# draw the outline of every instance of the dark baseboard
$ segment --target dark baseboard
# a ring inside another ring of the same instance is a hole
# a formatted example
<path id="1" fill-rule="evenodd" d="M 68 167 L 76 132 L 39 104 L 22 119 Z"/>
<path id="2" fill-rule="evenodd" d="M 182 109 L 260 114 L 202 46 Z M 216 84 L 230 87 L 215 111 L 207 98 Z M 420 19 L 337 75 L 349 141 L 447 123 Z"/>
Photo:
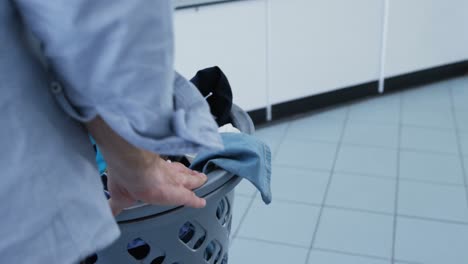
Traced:
<path id="1" fill-rule="evenodd" d="M 349 102 L 371 96 L 378 95 L 378 81 L 372 81 L 364 84 L 339 89 L 329 92 L 289 101 L 272 105 L 272 115 L 273 121 L 275 121 L 316 110 L 323 109 L 332 106 Z M 468 73 L 468 60 L 445 65 L 388 78 L 385 81 L 385 93 L 389 93 L 411 88 L 463 75 Z M 248 112 L 255 125 L 262 125 L 266 123 L 266 108 L 256 110 Z"/>
<path id="2" fill-rule="evenodd" d="M 316 110 L 335 105 L 344 103 L 368 96 L 375 95 L 378 93 L 378 82 L 375 81 L 370 82 L 324 93 L 303 98 L 273 105 L 272 108 L 272 117 L 276 120 L 306 112 Z"/>
<path id="3" fill-rule="evenodd" d="M 174 5 L 176 10 L 186 9 L 191 8 L 195 8 L 207 6 L 212 5 L 222 4 L 231 2 L 242 1 L 246 1 L 244 0 L 213 0 L 211 1 L 182 1 L 184 2 L 183 4 L 179 4 L 178 1 L 175 1 Z"/>
<path id="4" fill-rule="evenodd" d="M 413 87 L 431 83 L 455 77 L 466 74 L 468 71 L 468 60 L 459 62 L 435 67 L 419 71 L 409 73 L 393 77 L 386 78 L 385 83 L 385 92 L 393 92 L 413 88 Z"/>
<path id="5" fill-rule="evenodd" d="M 253 111 L 248 111 L 248 113 L 251 118 L 253 122 L 256 126 L 259 125 L 265 124 L 267 121 L 266 108 L 260 108 L 262 109 L 251 110 Z"/>

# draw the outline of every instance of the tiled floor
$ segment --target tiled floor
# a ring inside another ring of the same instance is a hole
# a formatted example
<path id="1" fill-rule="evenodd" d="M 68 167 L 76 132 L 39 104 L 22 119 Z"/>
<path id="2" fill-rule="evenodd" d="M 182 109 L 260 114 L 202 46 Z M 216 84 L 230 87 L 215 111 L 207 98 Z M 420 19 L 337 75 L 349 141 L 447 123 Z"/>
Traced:
<path id="1" fill-rule="evenodd" d="M 248 183 L 244 182 L 237 188 L 230 255 L 230 264 L 266 263 L 271 264 L 407 264 L 412 263 L 435 264 L 468 264 L 468 76 L 432 84 L 402 92 L 369 99 L 287 121 L 257 130 L 256 135 L 270 145 L 273 153 L 273 170 L 272 181 L 273 203 L 268 206 L 264 205 L 255 189 Z"/>

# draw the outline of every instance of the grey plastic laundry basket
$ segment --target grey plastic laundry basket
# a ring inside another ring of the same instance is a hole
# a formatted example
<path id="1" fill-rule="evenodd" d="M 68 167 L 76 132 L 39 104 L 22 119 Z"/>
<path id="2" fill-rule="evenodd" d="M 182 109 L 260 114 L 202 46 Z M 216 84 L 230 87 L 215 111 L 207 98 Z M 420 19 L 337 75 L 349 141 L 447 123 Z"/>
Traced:
<path id="1" fill-rule="evenodd" d="M 206 208 L 196 209 L 184 207 L 165 207 L 142 204 L 125 210 L 117 218 L 122 234 L 116 242 L 87 261 L 87 263 L 110 264 L 131 264 L 135 263 L 152 264 L 227 264 L 228 260 L 229 239 L 231 226 L 234 201 L 234 188 L 242 179 L 223 170 L 216 170 L 209 174 L 207 183 L 194 192 L 207 200 Z M 254 126 L 249 116 L 240 107 L 233 105 L 231 116 L 233 125 L 245 133 L 253 134 Z"/>

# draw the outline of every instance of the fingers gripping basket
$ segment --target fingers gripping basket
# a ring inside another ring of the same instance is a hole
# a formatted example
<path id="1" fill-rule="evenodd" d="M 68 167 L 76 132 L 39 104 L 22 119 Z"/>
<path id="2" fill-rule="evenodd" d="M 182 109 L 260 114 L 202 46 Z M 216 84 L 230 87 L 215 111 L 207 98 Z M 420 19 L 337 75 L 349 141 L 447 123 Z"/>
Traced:
<path id="1" fill-rule="evenodd" d="M 182 207 L 166 207 L 147 205 L 139 205 L 126 210 L 116 218 L 122 233 L 121 237 L 109 247 L 87 260 L 87 263 L 110 264 L 131 264 L 135 263 L 154 264 L 228 264 L 229 239 L 231 226 L 234 201 L 234 188 L 242 179 L 223 170 L 217 170 L 209 174 L 207 183 L 194 192 L 207 200 L 206 208 L 197 209 Z M 250 118 L 239 106 L 233 105 L 231 116 L 233 125 L 245 133 L 254 133 L 254 127 Z"/>

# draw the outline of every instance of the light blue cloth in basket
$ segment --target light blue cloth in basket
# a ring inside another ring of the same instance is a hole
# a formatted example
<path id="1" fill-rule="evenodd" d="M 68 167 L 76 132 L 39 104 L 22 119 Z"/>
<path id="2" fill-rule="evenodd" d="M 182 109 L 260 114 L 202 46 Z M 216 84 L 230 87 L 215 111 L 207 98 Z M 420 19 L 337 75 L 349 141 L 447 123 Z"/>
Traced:
<path id="1" fill-rule="evenodd" d="M 263 201 L 267 204 L 271 203 L 272 197 L 270 185 L 271 179 L 271 152 L 268 146 L 253 136 L 241 133 L 222 133 L 221 135 L 224 145 L 224 149 L 213 151 L 204 151 L 198 154 L 189 168 L 207 173 L 217 168 L 221 168 L 225 170 L 250 181 L 261 193 Z"/>
<path id="2" fill-rule="evenodd" d="M 96 158 L 95 156 L 96 163 L 98 167 L 99 173 L 101 174 L 105 172 L 107 168 L 107 165 L 98 147 L 97 146 L 95 141 L 93 137 L 91 136 L 90 135 L 90 140 L 91 142 L 95 148 L 96 154 Z"/>

